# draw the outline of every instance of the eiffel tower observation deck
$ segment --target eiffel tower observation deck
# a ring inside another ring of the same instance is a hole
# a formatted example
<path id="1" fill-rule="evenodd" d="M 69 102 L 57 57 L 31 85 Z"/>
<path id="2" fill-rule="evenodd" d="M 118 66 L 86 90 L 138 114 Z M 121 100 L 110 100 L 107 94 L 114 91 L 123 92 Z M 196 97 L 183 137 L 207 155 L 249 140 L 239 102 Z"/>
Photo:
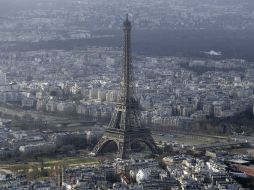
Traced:
<path id="1" fill-rule="evenodd" d="M 114 112 L 110 122 L 104 134 L 94 148 L 91 154 L 95 156 L 102 154 L 104 151 L 106 146 L 113 142 L 117 145 L 118 151 L 118 158 L 128 158 L 132 151 L 132 147 L 136 144 L 141 142 L 145 144 L 149 147 L 153 154 L 158 154 L 159 150 L 155 143 L 153 138 L 149 129 L 144 127 L 141 122 L 140 118 L 140 114 L 139 103 L 135 97 L 133 79 L 132 81 L 133 72 L 133 68 L 131 62 L 131 29 L 132 27 L 127 15 L 125 20 L 123 24 L 124 40 L 123 53 L 122 77 L 121 84 L 121 89 L 119 101 Z"/>

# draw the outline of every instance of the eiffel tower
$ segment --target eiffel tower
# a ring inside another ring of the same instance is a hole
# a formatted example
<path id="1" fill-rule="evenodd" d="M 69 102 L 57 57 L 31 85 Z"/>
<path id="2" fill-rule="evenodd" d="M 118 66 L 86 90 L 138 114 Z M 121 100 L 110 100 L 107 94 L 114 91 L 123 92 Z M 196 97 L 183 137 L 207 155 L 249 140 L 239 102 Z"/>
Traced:
<path id="1" fill-rule="evenodd" d="M 118 158 L 128 158 L 131 152 L 131 147 L 134 143 L 143 142 L 149 147 L 153 154 L 158 154 L 159 150 L 155 143 L 153 138 L 149 129 L 142 126 L 140 119 L 139 103 L 134 95 L 134 87 L 132 79 L 131 51 L 131 23 L 128 18 L 128 13 L 126 19 L 123 24 L 124 38 L 124 44 L 123 53 L 124 57 L 123 66 L 123 72 L 121 84 L 121 91 L 119 100 L 117 104 L 116 109 L 106 130 L 104 134 L 92 151 L 92 155 L 96 156 L 102 153 L 104 149 L 109 143 L 113 141 L 117 144 L 118 152 Z"/>

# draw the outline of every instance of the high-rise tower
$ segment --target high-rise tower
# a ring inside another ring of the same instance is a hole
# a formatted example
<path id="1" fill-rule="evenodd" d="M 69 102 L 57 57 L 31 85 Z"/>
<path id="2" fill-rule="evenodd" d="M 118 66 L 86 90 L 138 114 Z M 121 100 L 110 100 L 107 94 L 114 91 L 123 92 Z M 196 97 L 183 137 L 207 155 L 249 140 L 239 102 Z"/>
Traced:
<path id="1" fill-rule="evenodd" d="M 139 103 L 134 96 L 134 87 L 132 77 L 133 72 L 131 62 L 131 23 L 129 20 L 127 15 L 125 20 L 123 24 L 124 38 L 124 42 L 123 55 L 124 59 L 123 64 L 123 71 L 121 85 L 121 92 L 118 104 L 114 113 L 112 117 L 109 125 L 104 134 L 100 140 L 94 148 L 92 152 L 95 156 L 103 152 L 103 150 L 110 142 L 114 141 L 117 145 L 119 158 L 125 158 L 129 157 L 131 150 L 132 145 L 138 142 L 142 142 L 146 144 L 155 155 L 160 152 L 154 141 L 148 128 L 143 127 L 140 120 L 140 116 Z"/>

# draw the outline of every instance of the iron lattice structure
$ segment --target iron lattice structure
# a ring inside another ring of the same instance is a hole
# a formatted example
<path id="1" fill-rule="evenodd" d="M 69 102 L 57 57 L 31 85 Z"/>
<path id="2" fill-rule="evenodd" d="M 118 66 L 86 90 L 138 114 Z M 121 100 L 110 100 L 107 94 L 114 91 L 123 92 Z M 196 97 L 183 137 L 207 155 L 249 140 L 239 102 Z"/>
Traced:
<path id="1" fill-rule="evenodd" d="M 158 154 L 159 150 L 155 143 L 150 131 L 148 128 L 143 127 L 140 118 L 140 114 L 139 103 L 135 96 L 133 79 L 132 81 L 133 71 L 131 61 L 131 23 L 129 20 L 127 15 L 125 20 L 123 24 L 124 37 L 123 58 L 123 69 L 121 85 L 121 91 L 119 101 L 114 112 L 110 122 L 104 134 L 100 140 L 94 148 L 92 152 L 93 155 L 96 156 L 103 152 L 103 150 L 109 143 L 113 141 L 117 144 L 118 150 L 118 158 L 128 158 L 131 152 L 131 147 L 134 143 L 138 142 L 142 142 L 146 144 L 154 154 Z"/>

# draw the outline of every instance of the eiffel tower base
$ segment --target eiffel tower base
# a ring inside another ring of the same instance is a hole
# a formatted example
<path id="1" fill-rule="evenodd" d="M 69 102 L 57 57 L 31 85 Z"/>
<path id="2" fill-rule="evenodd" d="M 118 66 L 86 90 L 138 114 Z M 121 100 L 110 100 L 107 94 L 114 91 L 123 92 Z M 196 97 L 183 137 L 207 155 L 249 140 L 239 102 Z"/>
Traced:
<path id="1" fill-rule="evenodd" d="M 116 143 L 118 150 L 117 156 L 118 158 L 127 159 L 131 153 L 132 152 L 131 148 L 134 143 L 141 142 L 147 145 L 153 154 L 159 154 L 160 152 L 159 148 L 156 145 L 153 139 L 149 130 L 145 128 L 138 128 L 126 131 L 125 130 L 117 129 L 112 129 L 108 128 L 100 140 L 95 146 L 91 155 L 96 156 L 100 155 L 104 152 L 104 148 L 110 143 L 112 142 L 112 141 Z"/>

